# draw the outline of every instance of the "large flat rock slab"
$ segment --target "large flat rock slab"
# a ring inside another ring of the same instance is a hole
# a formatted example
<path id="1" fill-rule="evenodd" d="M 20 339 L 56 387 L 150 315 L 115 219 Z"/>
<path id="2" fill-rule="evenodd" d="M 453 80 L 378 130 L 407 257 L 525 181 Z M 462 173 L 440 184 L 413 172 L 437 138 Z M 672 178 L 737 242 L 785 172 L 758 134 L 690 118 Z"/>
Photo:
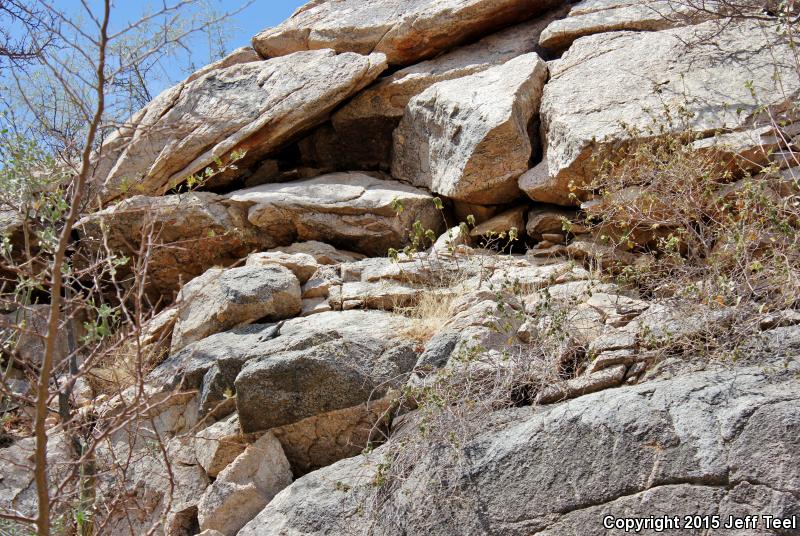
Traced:
<path id="1" fill-rule="evenodd" d="M 516 180 L 529 168 L 532 150 L 528 128 L 538 111 L 540 99 L 547 75 L 547 65 L 536 53 L 529 53 L 471 76 L 434 84 L 409 102 L 402 120 L 394 135 L 393 176 L 427 188 L 434 192 L 457 200 L 475 204 L 495 204 L 509 202 L 520 195 Z"/>
<path id="2" fill-rule="evenodd" d="M 542 96 L 541 117 L 545 161 L 520 179 L 520 187 L 534 200 L 559 204 L 575 204 L 570 194 L 592 179 L 604 159 L 593 157 L 602 151 L 626 142 L 687 130 L 711 137 L 717 131 L 747 130 L 764 117 L 758 116 L 765 105 L 771 107 L 773 114 L 778 114 L 799 98 L 800 86 L 792 50 L 776 23 L 760 21 L 731 21 L 723 25 L 711 21 L 697 25 L 654 32 L 611 32 L 578 39 L 561 59 L 551 63 L 551 76 Z"/>
<path id="3" fill-rule="evenodd" d="M 386 68 L 385 57 L 380 54 L 365 56 L 353 53 L 336 54 L 332 49 L 301 52 L 267 61 L 247 61 L 213 69 L 165 91 L 131 119 L 130 123 L 115 133 L 101 148 L 93 180 L 102 200 L 106 201 L 123 196 L 136 194 L 161 195 L 190 176 L 211 167 L 217 170 L 217 158 L 225 165 L 233 152 L 247 153 L 240 165 L 257 161 L 311 127 L 324 121 L 337 105 L 370 83 Z M 216 178 L 217 186 L 225 177 Z"/>
<path id="4" fill-rule="evenodd" d="M 443 222 L 435 208 L 432 195 L 413 186 L 360 173 L 334 173 L 315 178 L 286 183 L 268 184 L 231 193 L 229 199 L 249 206 L 248 218 L 250 222 L 278 242 L 287 244 L 299 240 L 316 240 L 373 256 L 385 256 L 389 248 L 400 247 L 407 243 L 409 230 L 415 221 L 419 221 L 427 229 L 440 230 Z M 404 209 L 398 215 L 393 207 L 398 201 Z"/>
<path id="5" fill-rule="evenodd" d="M 313 1 L 302 7 L 288 20 L 276 27 L 264 30 L 253 38 L 253 47 L 265 57 L 275 57 L 301 50 L 330 48 L 340 52 L 349 51 L 365 54 L 380 52 L 386 54 L 390 65 L 407 65 L 429 57 L 467 41 L 490 33 L 504 26 L 524 21 L 558 4 L 556 0 L 377 0 L 366 2 L 362 0 L 329 0 L 324 2 Z"/>

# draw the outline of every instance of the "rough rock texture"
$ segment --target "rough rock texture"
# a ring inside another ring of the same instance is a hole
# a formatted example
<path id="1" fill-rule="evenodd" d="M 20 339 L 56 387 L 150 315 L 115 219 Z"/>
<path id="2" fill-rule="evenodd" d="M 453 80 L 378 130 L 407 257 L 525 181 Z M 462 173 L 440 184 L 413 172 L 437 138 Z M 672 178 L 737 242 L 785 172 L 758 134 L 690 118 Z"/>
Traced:
<path id="1" fill-rule="evenodd" d="M 294 423 L 311 416 L 351 407 L 383 397 L 389 388 L 403 384 L 403 375 L 411 370 L 418 359 L 414 344 L 371 336 L 368 329 L 358 334 L 329 330 L 302 334 L 302 345 L 300 349 L 271 353 L 263 358 L 248 361 L 236 379 L 236 400 L 242 428 L 246 432 L 254 432 Z M 323 315 L 312 315 L 309 319 Z"/>
<path id="2" fill-rule="evenodd" d="M 475 74 L 529 52 L 545 53 L 538 44 L 540 32 L 551 22 L 565 13 L 566 9 L 559 9 L 541 17 L 488 36 L 473 44 L 456 49 L 440 56 L 402 69 L 382 79 L 357 95 L 332 116 L 331 124 L 320 128 L 300 144 L 304 162 L 310 165 L 336 169 L 375 169 L 388 170 L 391 165 L 392 133 L 402 118 L 409 101 L 435 83 Z"/>
<path id="3" fill-rule="evenodd" d="M 279 441 L 270 433 L 265 433 L 260 439 L 251 445 L 220 473 L 217 478 L 204 494 L 198 506 L 198 517 L 201 530 L 214 529 L 227 536 L 233 536 L 280 491 L 292 482 L 291 471 Z"/>
<path id="4" fill-rule="evenodd" d="M 696 9 L 692 9 L 684 3 L 668 0 L 647 1 L 637 0 L 615 0 L 607 1 L 585 0 L 573 6 L 568 17 L 554 21 L 541 34 L 540 43 L 542 47 L 558 50 L 567 48 L 579 37 L 600 33 L 620 30 L 653 31 L 688 25 L 710 18 L 710 13 Z M 702 4 L 704 9 L 714 9 L 714 3 Z"/>
<path id="5" fill-rule="evenodd" d="M 430 189 L 434 192 L 454 199 L 481 204 L 504 203 L 518 197 L 517 178 L 528 169 L 532 149 L 528 129 L 530 121 L 535 117 L 547 73 L 547 66 L 536 53 L 529 53 L 471 76 L 435 84 L 411 101 L 401 122 L 394 134 L 393 176 Z"/>
<path id="6" fill-rule="evenodd" d="M 662 111 L 665 105 L 673 114 L 682 106 L 692 116 L 688 121 L 690 129 L 700 133 L 713 133 L 717 129 L 751 128 L 761 105 L 769 105 L 778 113 L 800 95 L 800 82 L 793 66 L 793 53 L 780 35 L 777 26 L 764 22 L 733 22 L 721 28 L 713 21 L 693 26 L 654 32 L 615 32 L 590 36 L 577 40 L 563 57 L 551 65 L 551 76 L 542 96 L 541 118 L 545 152 L 545 161 L 520 179 L 520 187 L 534 200 L 562 204 L 575 204 L 569 196 L 571 182 L 578 188 L 590 180 L 602 159 L 590 158 L 611 144 L 633 139 L 632 129 L 638 129 L 643 137 L 654 128 L 656 132 L 663 126 L 667 130 L 682 128 L 683 120 L 668 124 Z M 713 42 L 700 39 L 714 34 Z M 747 86 L 751 80 L 755 98 Z"/>
<path id="7" fill-rule="evenodd" d="M 281 443 L 287 458 L 291 465 L 293 474 L 298 477 L 334 463 L 340 460 L 358 455 L 367 447 L 370 441 L 382 438 L 381 434 L 386 432 L 385 427 L 378 424 L 391 406 L 390 400 L 383 399 L 356 406 L 309 417 L 298 422 L 269 430 Z"/>
<path id="8" fill-rule="evenodd" d="M 198 432 L 194 438 L 194 448 L 197 461 L 210 477 L 214 478 L 241 454 L 247 448 L 247 444 L 240 432 L 238 420 L 234 415 L 210 426 Z"/>
<path id="9" fill-rule="evenodd" d="M 127 194 L 162 194 L 191 175 L 214 165 L 216 157 L 224 160 L 233 151 L 247 151 L 244 163 L 256 162 L 306 129 L 324 121 L 335 106 L 373 81 L 386 67 L 384 55 L 336 54 L 332 49 L 304 52 L 266 61 L 250 61 L 216 69 L 166 90 L 132 118 L 130 124 L 116 133 L 102 148 L 99 155 L 99 165 L 92 179 L 105 201 Z"/>
<path id="10" fill-rule="evenodd" d="M 419 220 L 425 228 L 442 229 L 441 216 L 437 213 L 430 194 L 408 185 L 359 173 L 336 173 L 289 183 L 269 184 L 235 192 L 229 195 L 232 200 L 250 205 L 248 216 L 249 221 L 270 236 L 283 243 L 289 243 L 295 240 L 316 240 L 351 248 L 370 255 L 383 256 L 391 246 L 397 248 L 407 243 L 408 231 L 414 221 Z M 398 216 L 392 206 L 396 199 L 405 209 Z"/>
<path id="11" fill-rule="evenodd" d="M 188 283 L 180 292 L 177 302 L 179 311 L 173 332 L 171 350 L 175 352 L 210 335 L 261 319 L 268 320 L 278 320 L 294 316 L 301 311 L 300 285 L 294 274 L 283 266 L 271 264 L 260 266 L 249 266 L 227 269 L 214 268 Z"/>
<path id="12" fill-rule="evenodd" d="M 600 521 L 604 515 L 645 517 L 662 512 L 682 516 L 700 511 L 723 516 L 752 510 L 784 517 L 799 514 L 800 477 L 796 460 L 800 453 L 800 399 L 797 372 L 800 367 L 795 357 L 787 370 L 758 367 L 700 372 L 636 386 L 608 390 L 549 407 L 517 409 L 497 414 L 466 448 L 469 458 L 460 462 L 446 482 L 428 482 L 431 466 L 450 467 L 453 460 L 447 451 L 421 453 L 421 459 L 371 519 L 372 534 L 494 534 L 514 535 L 543 534 L 607 534 Z M 307 535 L 364 533 L 351 518 L 372 499 L 375 470 L 381 454 L 380 448 L 371 459 L 351 458 L 300 479 L 280 494 L 238 534 L 245 536 L 280 534 Z"/>
<path id="13" fill-rule="evenodd" d="M 378 0 L 367 3 L 357 0 L 333 0 L 324 2 L 313 1 L 299 9 L 292 17 L 277 27 L 264 30 L 253 38 L 253 47 L 264 57 L 280 56 L 300 50 L 331 48 L 339 52 L 350 51 L 366 54 L 380 52 L 386 54 L 389 64 L 406 65 L 431 56 L 476 37 L 487 34 L 504 26 L 526 20 L 557 4 L 556 0 L 529 0 L 522 2 L 518 0 Z"/>
<path id="14" fill-rule="evenodd" d="M 121 255 L 134 256 L 140 251 L 142 243 L 147 244 L 150 236 L 154 245 L 148 257 L 148 289 L 155 295 L 174 296 L 182 285 L 214 266 L 226 266 L 246 256 L 251 251 L 275 247 L 279 243 L 248 222 L 245 208 L 212 193 L 196 192 L 162 197 L 137 196 L 84 218 L 77 225 L 81 238 L 81 245 L 92 251 L 103 251 L 105 234 L 109 248 Z"/>

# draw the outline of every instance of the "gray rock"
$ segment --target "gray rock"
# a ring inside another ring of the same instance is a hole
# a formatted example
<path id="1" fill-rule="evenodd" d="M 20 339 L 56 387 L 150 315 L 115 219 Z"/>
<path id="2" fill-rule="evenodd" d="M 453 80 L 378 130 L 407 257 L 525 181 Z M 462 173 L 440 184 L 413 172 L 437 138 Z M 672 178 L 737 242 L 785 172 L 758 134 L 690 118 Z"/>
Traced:
<path id="1" fill-rule="evenodd" d="M 225 372 L 224 377 L 236 376 L 252 350 L 261 344 L 278 336 L 279 328 L 278 324 L 253 324 L 213 335 L 187 346 L 178 352 L 173 354 L 157 367 L 153 371 L 148 377 L 149 381 L 157 385 L 162 385 L 167 389 L 179 388 L 188 390 L 199 389 L 209 402 L 218 397 L 205 395 L 211 388 L 203 388 L 204 378 L 215 365 Z M 233 389 L 233 382 L 229 385 L 221 387 L 223 391 L 227 388 Z M 220 385 L 215 383 L 214 392 L 219 392 Z M 215 372 L 209 379 L 216 378 Z"/>
<path id="2" fill-rule="evenodd" d="M 380 54 L 365 56 L 349 53 L 337 54 L 331 50 L 319 50 L 299 53 L 266 61 L 248 61 L 213 70 L 166 90 L 139 112 L 104 144 L 98 155 L 99 164 L 92 179 L 103 201 L 133 194 L 161 195 L 190 176 L 214 165 L 217 158 L 225 162 L 233 151 L 246 151 L 246 157 L 236 166 L 243 167 L 255 163 L 310 127 L 323 122 L 335 106 L 368 85 L 386 68 L 385 57 Z M 230 181 L 235 175 L 224 174 L 214 179 L 216 186 Z"/>
<path id="3" fill-rule="evenodd" d="M 339 52 L 350 51 L 365 54 L 380 52 L 385 53 L 391 65 L 407 65 L 429 57 L 460 44 L 508 25 L 526 20 L 557 4 L 555 0 L 534 0 L 523 2 L 515 0 L 471 0 L 467 2 L 456 0 L 378 0 L 368 3 L 357 0 L 337 0 L 325 2 L 312 1 L 295 12 L 292 17 L 278 26 L 264 30 L 253 38 L 253 47 L 264 57 L 277 57 L 300 50 L 331 48 Z"/>
<path id="4" fill-rule="evenodd" d="M 436 83 L 410 101 L 399 127 L 394 132 L 393 176 L 427 188 L 436 193 L 458 200 L 478 204 L 492 204 L 508 202 L 519 196 L 517 180 L 528 168 L 532 150 L 528 128 L 536 114 L 547 74 L 547 66 L 536 53 L 529 53 L 471 76 Z"/>
<path id="5" fill-rule="evenodd" d="M 784 516 L 797 513 L 800 476 L 796 460 L 800 454 L 800 394 L 797 374 L 800 364 L 795 357 L 787 371 L 768 373 L 761 367 L 716 370 L 685 375 L 675 379 L 604 391 L 545 408 L 522 408 L 487 416 L 487 424 L 461 451 L 465 456 L 456 464 L 450 449 L 422 451 L 415 466 L 363 518 L 358 515 L 381 491 L 374 479 L 382 448 L 369 457 L 351 458 L 300 479 L 280 494 L 239 534 L 245 536 L 280 534 L 306 535 L 339 534 L 502 534 L 511 536 L 532 534 L 607 534 L 601 523 L 603 515 L 631 516 L 708 514 L 765 513 Z M 447 480 L 432 480 L 434 474 L 447 474 Z"/>
<path id="6" fill-rule="evenodd" d="M 294 423 L 315 415 L 352 407 L 384 396 L 390 387 L 404 384 L 406 373 L 412 369 L 418 357 L 413 344 L 403 344 L 398 341 L 331 331 L 314 333 L 313 341 L 305 334 L 306 347 L 299 350 L 271 353 L 263 358 L 249 361 L 239 374 L 235 382 L 238 412 L 244 432 L 254 432 Z M 306 317 L 312 319 L 323 314 Z"/>
<path id="7" fill-rule="evenodd" d="M 178 315 L 173 332 L 171 351 L 176 352 L 188 345 L 211 335 L 259 320 L 278 320 L 294 316 L 301 311 L 301 293 L 299 281 L 290 270 L 282 266 L 269 264 L 261 266 L 253 265 L 229 269 L 212 269 L 188 283 L 180 292 L 177 301 Z"/>
<path id="8" fill-rule="evenodd" d="M 684 108 L 689 129 L 700 134 L 751 129 L 763 105 L 781 109 L 800 96 L 800 82 L 792 65 L 794 54 L 775 23 L 750 21 L 733 21 L 722 26 L 712 21 L 692 26 L 654 32 L 611 32 L 578 39 L 561 59 L 551 65 L 551 76 L 542 96 L 541 119 L 545 150 L 544 162 L 520 178 L 520 186 L 533 200 L 566 205 L 575 204 L 570 183 L 580 196 L 580 188 L 592 179 L 602 159 L 592 157 L 619 143 L 656 133 L 684 130 L 684 120 L 669 122 L 662 111 L 665 107 L 673 113 Z M 752 80 L 754 96 L 747 87 Z M 713 40 L 701 40 L 713 34 Z"/>
<path id="9" fill-rule="evenodd" d="M 359 173 L 336 173 L 289 183 L 268 184 L 230 194 L 230 199 L 250 205 L 248 217 L 250 222 L 281 243 L 289 243 L 295 240 L 318 240 L 371 255 L 384 256 L 391 247 L 399 248 L 406 244 L 410 227 L 418 219 L 426 229 L 442 230 L 442 219 L 436 210 L 431 195 L 424 191 L 396 181 L 382 179 Z M 395 202 L 401 203 L 405 209 L 398 215 L 392 207 Z"/>

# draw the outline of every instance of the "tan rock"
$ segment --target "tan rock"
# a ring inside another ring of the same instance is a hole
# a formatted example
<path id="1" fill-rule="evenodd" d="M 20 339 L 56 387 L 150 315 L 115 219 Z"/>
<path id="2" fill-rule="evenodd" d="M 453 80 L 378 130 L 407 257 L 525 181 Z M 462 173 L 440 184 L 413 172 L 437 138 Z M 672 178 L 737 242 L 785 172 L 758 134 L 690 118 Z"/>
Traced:
<path id="1" fill-rule="evenodd" d="M 326 2 L 311 2 L 299 10 L 289 19 L 277 27 L 266 29 L 253 38 L 253 46 L 263 57 L 277 57 L 300 50 L 331 48 L 339 52 L 350 51 L 366 54 L 380 52 L 385 53 L 391 65 L 407 65 L 432 56 L 468 40 L 491 33 L 495 30 L 530 18 L 557 4 L 554 0 L 536 0 L 521 2 L 514 0 L 377 0 L 367 3 L 357 0 L 339 0 Z"/>
<path id="2" fill-rule="evenodd" d="M 606 389 L 618 386 L 624 381 L 627 369 L 625 365 L 620 364 L 599 371 L 591 374 L 586 374 L 574 379 L 568 381 L 561 385 L 553 385 L 548 387 L 541 392 L 537 398 L 537 403 L 542 404 L 548 404 L 574 398 Z"/>
<path id="3" fill-rule="evenodd" d="M 292 482 L 292 473 L 279 441 L 268 431 L 257 441 L 251 445 L 220 473 L 215 481 L 204 494 L 198 506 L 198 519 L 202 530 L 214 529 L 227 536 L 233 536 L 248 522 L 259 513 L 274 496 Z"/>
<path id="4" fill-rule="evenodd" d="M 535 240 L 542 240 L 544 234 L 564 233 L 564 221 L 571 221 L 575 216 L 575 212 L 566 210 L 556 207 L 537 207 L 532 209 L 528 212 L 526 229 L 529 237 Z"/>
<path id="5" fill-rule="evenodd" d="M 315 241 L 305 241 L 296 243 L 286 246 L 275 248 L 269 251 L 281 252 L 287 254 L 294 254 L 301 253 L 311 255 L 319 265 L 330 265 L 357 261 L 363 259 L 365 255 L 349 251 L 338 249 L 326 243 Z"/>
<path id="6" fill-rule="evenodd" d="M 454 199 L 479 204 L 507 203 L 520 195 L 516 180 L 528 169 L 532 149 L 528 129 L 529 123 L 535 116 L 547 74 L 547 66 L 536 53 L 530 53 L 468 77 L 434 84 L 411 101 L 399 126 L 394 134 L 393 176 L 430 189 L 434 192 Z"/>
<path id="7" fill-rule="evenodd" d="M 800 96 L 800 82 L 792 65 L 794 54 L 775 23 L 760 21 L 734 21 L 722 26 L 713 21 L 697 25 L 654 32 L 615 32 L 590 36 L 577 41 L 561 59 L 551 65 L 551 76 L 542 96 L 541 119 L 545 150 L 544 162 L 520 180 L 520 187 L 534 200 L 567 205 L 578 203 L 569 193 L 582 195 L 581 188 L 590 182 L 610 147 L 651 135 L 685 130 L 684 121 L 669 122 L 661 110 L 684 110 L 688 129 L 696 133 L 731 132 L 751 129 L 764 105 L 781 109 Z M 713 40 L 702 40 L 712 34 Z"/>
<path id="8" fill-rule="evenodd" d="M 273 251 L 254 253 L 248 256 L 246 263 L 247 266 L 256 266 L 277 265 L 282 266 L 292 271 L 302 285 L 312 277 L 319 267 L 319 265 L 314 257 L 305 253 L 295 253 L 289 254 L 279 251 Z"/>
<path id="9" fill-rule="evenodd" d="M 508 233 L 512 228 L 521 233 L 525 227 L 524 214 L 527 207 L 518 207 L 504 212 L 477 226 L 470 231 L 470 236 L 474 237 L 495 236 L 504 233 Z"/>
<path id="10" fill-rule="evenodd" d="M 488 36 L 473 44 L 455 49 L 435 58 L 401 69 L 361 92 L 333 115 L 331 125 L 322 127 L 300 144 L 306 163 L 338 169 L 389 169 L 391 162 L 392 133 L 402 118 L 409 101 L 435 83 L 475 74 L 529 52 L 541 52 L 538 42 L 540 33 L 549 23 L 565 13 L 563 8 L 548 13 L 543 16 Z"/>
<path id="11" fill-rule="evenodd" d="M 413 222 L 418 221 L 427 229 L 442 230 L 442 220 L 435 208 L 430 194 L 414 187 L 396 181 L 383 179 L 360 173 L 335 173 L 311 179 L 287 183 L 265 185 L 232 193 L 229 199 L 250 205 L 248 220 L 268 235 L 284 243 L 296 240 L 317 240 L 343 246 L 369 255 L 384 256 L 391 247 L 400 248 L 408 242 L 408 234 Z M 397 202 L 403 205 L 403 211 L 397 215 L 393 207 Z"/>
<path id="12" fill-rule="evenodd" d="M 278 244 L 273 238 L 260 231 L 247 220 L 246 209 L 215 194 L 203 192 L 157 197 L 136 196 L 111 207 L 85 217 L 77 225 L 81 238 L 81 246 L 93 252 L 103 251 L 106 243 L 115 253 L 135 258 L 144 244 L 151 242 L 155 245 L 148 253 L 148 273 L 147 288 L 155 297 L 170 300 L 185 283 L 214 266 L 227 266 L 246 256 L 252 251 L 265 249 Z M 121 276 L 130 266 L 126 265 L 118 268 Z"/>
<path id="13" fill-rule="evenodd" d="M 99 164 L 92 179 L 103 201 L 133 194 L 161 195 L 192 175 L 214 165 L 217 157 L 225 163 L 233 151 L 247 151 L 247 156 L 236 166 L 243 167 L 255 163 L 313 125 L 323 122 L 334 107 L 374 80 L 386 68 L 385 57 L 380 54 L 365 56 L 349 53 L 336 55 L 331 49 L 299 53 L 266 61 L 249 61 L 215 69 L 163 92 L 104 144 L 98 155 Z M 224 184 L 236 175 L 224 175 L 213 180 L 216 185 Z"/>
<path id="14" fill-rule="evenodd" d="M 189 344 L 214 334 L 261 319 L 277 320 L 294 316 L 301 311 L 301 292 L 298 280 L 288 269 L 277 265 L 266 265 L 223 269 L 214 268 L 188 283 L 179 293 L 177 304 L 179 312 L 173 333 L 171 351 L 175 353 Z"/>
<path id="15" fill-rule="evenodd" d="M 197 433 L 194 439 L 194 450 L 197 461 L 211 478 L 215 477 L 240 455 L 246 449 L 247 443 L 241 434 L 237 417 L 233 415 L 228 418 L 211 425 Z"/>
<path id="16" fill-rule="evenodd" d="M 379 436 L 380 422 L 391 405 L 390 399 L 383 399 L 365 404 L 310 417 L 293 424 L 270 430 L 281 443 L 295 475 L 299 477 L 317 469 L 330 465 L 340 460 L 360 454 L 375 437 Z"/>

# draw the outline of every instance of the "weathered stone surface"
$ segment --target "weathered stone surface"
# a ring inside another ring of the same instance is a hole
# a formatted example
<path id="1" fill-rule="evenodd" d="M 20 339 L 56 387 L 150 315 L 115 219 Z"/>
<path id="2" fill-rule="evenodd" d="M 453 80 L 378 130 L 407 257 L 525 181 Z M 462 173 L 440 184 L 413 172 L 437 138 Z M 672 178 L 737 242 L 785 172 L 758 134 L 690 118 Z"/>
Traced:
<path id="1" fill-rule="evenodd" d="M 599 521 L 605 515 L 646 517 L 668 511 L 669 515 L 690 515 L 700 511 L 725 514 L 750 510 L 780 516 L 799 513 L 800 476 L 795 460 L 800 453 L 798 409 L 800 402 L 796 372 L 800 367 L 795 356 L 787 371 L 765 372 L 764 366 L 692 373 L 670 380 L 608 390 L 545 408 L 523 408 L 493 415 L 494 426 L 488 426 L 464 448 L 472 455 L 465 465 L 455 465 L 447 450 L 423 452 L 414 467 L 382 503 L 371 527 L 374 534 L 502 534 L 511 536 L 532 534 L 607 534 Z M 275 534 L 318 535 L 331 533 L 358 535 L 357 512 L 378 493 L 373 483 L 382 452 L 379 448 L 371 458 L 360 457 L 346 460 L 302 478 L 278 495 L 239 535 L 244 536 Z M 433 470 L 453 466 L 446 481 L 429 481 Z"/>
<path id="2" fill-rule="evenodd" d="M 247 443 L 240 433 L 238 419 L 235 415 L 207 427 L 194 436 L 194 450 L 196 459 L 210 477 L 215 477 L 240 455 L 247 448 Z"/>
<path id="3" fill-rule="evenodd" d="M 200 528 L 217 530 L 226 536 L 234 536 L 249 521 L 280 491 L 292 483 L 292 474 L 280 443 L 271 433 L 267 432 L 257 441 L 251 445 L 220 473 L 217 478 L 204 494 L 198 506 L 198 516 Z"/>
<path id="4" fill-rule="evenodd" d="M 542 240 L 544 234 L 556 233 L 560 233 L 564 232 L 564 221 L 570 221 L 577 215 L 573 212 L 554 207 L 539 206 L 532 209 L 528 212 L 526 229 L 529 237 L 535 240 Z"/>
<path id="5" fill-rule="evenodd" d="M 345 250 L 341 250 L 323 242 L 315 241 L 306 241 L 292 244 L 288 246 L 280 247 L 269 250 L 272 252 L 279 252 L 287 254 L 296 254 L 301 253 L 311 255 L 319 265 L 331 265 L 340 263 L 357 261 L 363 259 L 364 255 Z"/>
<path id="6" fill-rule="evenodd" d="M 250 222 L 278 241 L 284 243 L 300 240 L 318 240 L 371 255 L 383 257 L 391 247 L 400 247 L 406 243 L 409 230 L 414 221 L 419 220 L 425 228 L 437 230 L 442 228 L 442 220 L 435 208 L 430 194 L 408 185 L 359 173 L 335 173 L 311 179 L 281 184 L 269 184 L 233 193 L 229 196 L 232 200 L 250 205 L 248 217 Z M 395 200 L 403 205 L 404 209 L 398 216 L 393 208 Z"/>
<path id="7" fill-rule="evenodd" d="M 298 477 L 336 462 L 360 454 L 368 445 L 370 441 L 381 437 L 380 433 L 387 433 L 382 424 L 391 404 L 387 398 L 356 406 L 309 417 L 298 422 L 269 430 L 281 443 L 294 475 Z"/>
<path id="8" fill-rule="evenodd" d="M 552 21 L 565 14 L 566 9 L 557 9 L 543 16 L 488 36 L 473 44 L 456 49 L 435 58 L 401 69 L 361 92 L 334 114 L 330 125 L 321 127 L 300 144 L 306 164 L 341 169 L 375 169 L 388 170 L 391 165 L 392 133 L 402 118 L 409 101 L 435 83 L 471 75 L 503 63 L 517 56 L 531 52 L 544 53 L 538 43 L 540 32 Z"/>
<path id="9" fill-rule="evenodd" d="M 516 0 L 383 0 L 367 3 L 356 0 L 337 0 L 324 2 L 313 1 L 301 8 L 289 19 L 277 27 L 264 30 L 253 38 L 253 47 L 264 57 L 280 56 L 300 50 L 332 48 L 339 52 L 350 51 L 366 54 L 380 52 L 385 53 L 390 64 L 399 65 L 413 63 L 510 24 L 526 20 L 557 4 L 555 0 L 534 0 L 523 2 Z"/>
<path id="10" fill-rule="evenodd" d="M 119 254 L 134 257 L 151 238 L 154 245 L 148 256 L 148 288 L 156 295 L 164 294 L 168 302 L 185 283 L 214 266 L 226 266 L 246 256 L 253 251 L 273 247 L 279 244 L 273 238 L 257 229 L 248 221 L 245 208 L 212 193 L 196 192 L 162 197 L 137 196 L 84 218 L 77 225 L 81 238 L 81 245 L 93 251 L 104 251 L 104 231 L 110 248 Z"/>
<path id="11" fill-rule="evenodd" d="M 301 294 L 299 281 L 290 270 L 278 265 L 251 266 L 230 269 L 212 269 L 188 283 L 180 292 L 177 300 L 178 316 L 173 332 L 171 349 L 173 353 L 192 343 L 214 334 L 261 319 L 268 320 L 278 320 L 294 316 L 301 311 Z"/>
<path id="12" fill-rule="evenodd" d="M 337 54 L 330 49 L 298 53 L 266 61 L 249 61 L 211 70 L 165 91 L 131 119 L 130 124 L 116 133 L 100 150 L 98 167 L 92 179 L 104 202 L 128 194 L 159 195 L 216 162 L 215 158 L 225 159 L 234 151 L 247 151 L 243 165 L 256 162 L 311 126 L 323 122 L 334 107 L 374 80 L 386 68 L 385 57 L 380 54 L 365 56 L 349 53 Z"/>
<path id="13" fill-rule="evenodd" d="M 712 16 L 712 13 L 690 8 L 687 4 L 669 0 L 646 1 L 638 0 L 615 0 L 599 2 L 592 0 L 585 0 L 574 5 L 568 17 L 554 21 L 542 32 L 539 44 L 543 47 L 558 50 L 568 48 L 577 38 L 594 34 L 621 30 L 644 31 L 655 31 L 697 23 Z"/>
<path id="14" fill-rule="evenodd" d="M 208 390 L 203 384 L 207 373 L 215 366 L 231 380 L 227 386 L 217 386 L 214 390 L 220 387 L 233 389 L 233 381 L 251 350 L 257 346 L 278 336 L 279 326 L 275 324 L 252 324 L 221 333 L 215 334 L 187 346 L 173 354 L 162 363 L 148 376 L 148 380 L 155 385 L 162 385 L 167 389 L 179 388 L 188 390 L 199 389 L 205 394 Z M 211 399 L 220 400 L 212 396 Z"/>
<path id="15" fill-rule="evenodd" d="M 314 257 L 305 253 L 295 253 L 289 254 L 278 251 L 263 252 L 250 254 L 247 259 L 246 266 L 260 266 L 275 265 L 282 266 L 290 270 L 297 278 L 300 284 L 305 284 L 318 269 L 319 265 Z"/>
<path id="16" fill-rule="evenodd" d="M 698 133 L 752 128 L 764 104 L 779 112 L 800 96 L 800 82 L 792 65 L 794 55 L 776 25 L 768 22 L 740 21 L 721 26 L 713 21 L 693 26 L 653 32 L 615 32 L 590 36 L 577 40 L 563 57 L 551 66 L 551 76 L 542 96 L 541 119 L 545 150 L 545 161 L 520 179 L 520 187 L 534 200 L 568 205 L 576 202 L 570 198 L 571 182 L 577 193 L 590 180 L 603 158 L 591 158 L 609 147 L 664 128 L 668 132 L 685 128 L 683 120 L 669 123 L 661 110 L 685 109 L 689 128 Z M 713 40 L 702 41 L 703 36 L 713 35 Z M 748 86 L 753 81 L 752 93 Z"/>
<path id="17" fill-rule="evenodd" d="M 286 321 L 281 328 L 281 336 L 254 349 L 251 355 L 260 357 L 249 359 L 235 381 L 237 404 L 242 430 L 249 433 L 294 423 L 311 416 L 351 407 L 382 397 L 389 387 L 402 381 L 402 375 L 411 370 L 417 358 L 414 348 L 403 340 L 401 333 L 409 321 L 401 317 L 374 311 L 346 311 L 323 313 Z"/>
<path id="18" fill-rule="evenodd" d="M 511 229 L 515 229 L 520 233 L 525 227 L 524 212 L 525 214 L 525 207 L 518 207 L 504 212 L 477 226 L 470 231 L 470 236 L 475 237 L 479 237 L 497 235 L 501 233 L 508 233 Z"/>
<path id="19" fill-rule="evenodd" d="M 520 195 L 516 180 L 528 169 L 532 151 L 528 128 L 537 111 L 547 73 L 547 66 L 536 53 L 529 53 L 471 76 L 435 84 L 410 101 L 399 127 L 394 134 L 393 176 L 430 189 L 434 192 L 454 199 L 480 204 L 507 203 Z"/>

